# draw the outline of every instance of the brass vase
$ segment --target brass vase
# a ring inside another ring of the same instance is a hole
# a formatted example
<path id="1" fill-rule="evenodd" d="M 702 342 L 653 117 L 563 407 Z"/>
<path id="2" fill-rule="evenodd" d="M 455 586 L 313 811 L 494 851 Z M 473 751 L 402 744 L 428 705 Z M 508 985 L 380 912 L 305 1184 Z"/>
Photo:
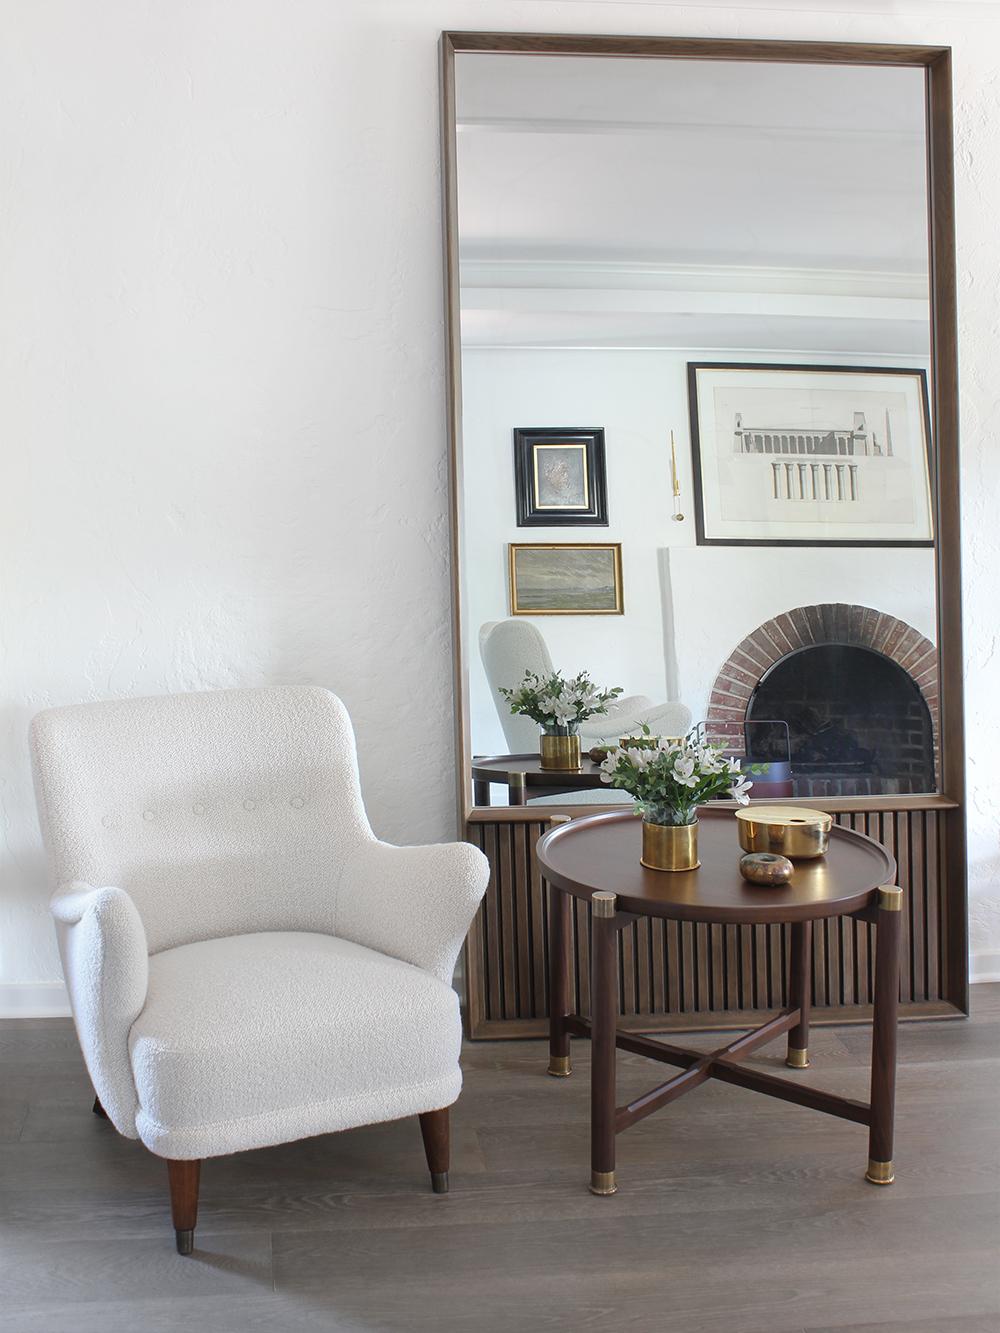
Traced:
<path id="1" fill-rule="evenodd" d="M 581 766 L 581 742 L 578 734 L 564 735 L 555 735 L 543 732 L 540 737 L 540 767 L 546 770 L 579 770 Z"/>
<path id="2" fill-rule="evenodd" d="M 698 867 L 700 863 L 698 856 L 698 820 L 686 825 L 665 825 L 642 820 L 642 848 L 641 863 L 648 868 L 660 871 L 688 871 Z"/>

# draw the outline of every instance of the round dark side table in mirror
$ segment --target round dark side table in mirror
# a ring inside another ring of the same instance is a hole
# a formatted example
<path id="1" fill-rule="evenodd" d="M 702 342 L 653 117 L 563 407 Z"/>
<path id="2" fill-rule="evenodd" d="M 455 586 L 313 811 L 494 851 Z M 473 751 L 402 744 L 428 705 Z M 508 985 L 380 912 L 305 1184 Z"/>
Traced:
<path id="1" fill-rule="evenodd" d="M 602 1196 L 615 1192 L 615 1145 L 616 1135 L 712 1077 L 869 1127 L 867 1181 L 885 1186 L 893 1181 L 893 1133 L 902 892 L 895 884 L 896 863 L 884 848 L 864 835 L 835 826 L 826 857 L 797 862 L 790 882 L 770 889 L 751 885 L 741 877 L 735 822 L 731 811 L 700 811 L 700 869 L 681 873 L 656 872 L 640 864 L 641 825 L 631 812 L 597 814 L 555 825 L 537 843 L 538 863 L 549 887 L 550 1073 L 557 1077 L 571 1074 L 570 1037 L 589 1036 L 592 1044 L 591 1101 L 591 1191 Z M 722 925 L 791 925 L 788 1006 L 770 1020 L 726 1045 L 706 1053 L 618 1030 L 618 933 L 637 916 Z M 787 1032 L 786 1064 L 795 1070 L 808 1067 L 812 922 L 848 916 L 876 925 L 874 1022 L 870 1103 L 856 1101 L 740 1065 L 741 1058 Z M 572 1012 L 570 984 L 570 913 L 572 897 L 589 902 L 591 919 L 591 1018 Z M 680 1068 L 682 1072 L 623 1106 L 616 1105 L 615 1064 L 617 1048 Z"/>

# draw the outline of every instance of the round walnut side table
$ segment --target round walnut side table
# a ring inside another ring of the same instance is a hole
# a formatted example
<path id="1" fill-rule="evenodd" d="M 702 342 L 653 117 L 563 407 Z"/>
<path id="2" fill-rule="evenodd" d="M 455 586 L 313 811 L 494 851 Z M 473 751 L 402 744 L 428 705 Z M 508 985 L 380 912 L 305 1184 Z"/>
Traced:
<path id="1" fill-rule="evenodd" d="M 591 1191 L 600 1195 L 615 1193 L 615 1136 L 711 1077 L 868 1126 L 869 1156 L 866 1179 L 879 1186 L 891 1184 L 902 892 L 895 884 L 896 864 L 883 846 L 856 832 L 834 825 L 826 857 L 797 862 L 789 883 L 768 889 L 746 883 L 738 871 L 740 852 L 733 813 L 702 808 L 699 819 L 700 868 L 689 872 L 659 872 L 640 865 L 641 823 L 630 811 L 597 814 L 553 826 L 537 843 L 538 862 L 549 887 L 550 1075 L 569 1075 L 571 1036 L 590 1037 L 592 1045 L 591 1104 Z M 712 924 L 791 924 L 788 1007 L 759 1027 L 708 1054 L 618 1030 L 618 931 L 638 916 Z M 812 921 L 849 916 L 876 925 L 874 1022 L 870 1104 L 845 1098 L 739 1065 L 740 1058 L 787 1032 L 787 1064 L 794 1070 L 808 1066 Z M 570 1011 L 570 897 L 591 904 L 591 1019 Z M 679 1068 L 683 1071 L 624 1106 L 616 1106 L 615 1060 L 617 1047 Z"/>

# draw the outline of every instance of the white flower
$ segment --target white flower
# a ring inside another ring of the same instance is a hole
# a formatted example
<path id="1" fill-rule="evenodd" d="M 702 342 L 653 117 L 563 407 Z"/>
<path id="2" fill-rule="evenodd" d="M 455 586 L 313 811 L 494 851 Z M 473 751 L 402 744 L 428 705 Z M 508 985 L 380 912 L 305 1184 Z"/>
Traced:
<path id="1" fill-rule="evenodd" d="M 752 788 L 753 783 L 744 777 L 734 783 L 730 791 L 730 796 L 734 799 L 742 806 L 749 805 L 749 798 L 745 793 Z"/>
<path id="2" fill-rule="evenodd" d="M 561 724 L 565 725 L 575 720 L 577 711 L 575 706 L 567 703 L 560 699 L 554 701 L 552 709 L 557 721 Z"/>
<path id="3" fill-rule="evenodd" d="M 696 765 L 694 756 L 687 754 L 682 754 L 673 761 L 672 769 L 674 777 L 682 786 L 696 786 L 701 776 L 695 772 Z"/>

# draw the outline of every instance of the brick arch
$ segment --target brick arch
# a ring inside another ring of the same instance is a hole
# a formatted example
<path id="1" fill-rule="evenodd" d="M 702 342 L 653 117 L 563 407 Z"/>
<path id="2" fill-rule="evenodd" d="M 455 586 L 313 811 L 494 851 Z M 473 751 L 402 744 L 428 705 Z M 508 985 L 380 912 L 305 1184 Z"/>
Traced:
<path id="1" fill-rule="evenodd" d="M 768 670 L 780 660 L 805 647 L 834 644 L 850 645 L 869 649 L 890 659 L 908 673 L 918 687 L 930 712 L 936 761 L 939 747 L 939 702 L 937 650 L 932 642 L 906 622 L 873 608 L 850 604 L 830 603 L 795 608 L 763 623 L 734 649 L 717 676 L 711 692 L 707 718 L 709 736 L 742 750 L 743 728 L 753 691 Z"/>

